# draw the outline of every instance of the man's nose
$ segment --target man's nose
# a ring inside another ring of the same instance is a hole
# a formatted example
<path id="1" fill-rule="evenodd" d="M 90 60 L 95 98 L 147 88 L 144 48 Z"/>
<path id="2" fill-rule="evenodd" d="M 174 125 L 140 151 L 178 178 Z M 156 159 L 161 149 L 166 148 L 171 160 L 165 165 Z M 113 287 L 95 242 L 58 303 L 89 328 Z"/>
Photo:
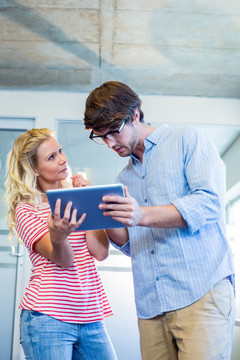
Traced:
<path id="1" fill-rule="evenodd" d="M 115 139 L 113 138 L 104 138 L 104 141 L 107 146 L 111 149 L 116 143 Z"/>

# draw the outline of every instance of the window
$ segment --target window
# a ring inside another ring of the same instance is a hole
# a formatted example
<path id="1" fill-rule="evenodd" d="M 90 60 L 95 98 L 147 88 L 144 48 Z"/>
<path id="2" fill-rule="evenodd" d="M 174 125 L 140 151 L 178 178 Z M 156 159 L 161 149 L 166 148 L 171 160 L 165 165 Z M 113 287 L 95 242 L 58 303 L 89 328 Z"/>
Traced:
<path id="1" fill-rule="evenodd" d="M 10 255 L 11 249 L 8 239 L 8 233 L 9 233 L 6 221 L 5 187 L 6 173 L 5 169 L 6 163 L 6 157 L 12 146 L 16 138 L 25 131 L 34 126 L 34 119 L 30 118 L 26 119 L 18 118 L 12 118 L 0 117 L 0 200 L 1 204 L 0 209 L 0 288 L 5 290 L 0 292 L 0 305 L 3 310 L 1 318 L 1 333 L 2 335 L 0 339 L 1 357 L 2 360 L 9 359 L 19 352 L 19 311 L 18 307 L 21 295 L 18 291 L 21 287 L 21 281 L 17 282 L 17 277 L 19 280 L 21 273 L 21 266 L 23 259 L 19 257 Z M 19 247 L 17 241 L 15 242 L 16 252 L 18 252 Z"/>

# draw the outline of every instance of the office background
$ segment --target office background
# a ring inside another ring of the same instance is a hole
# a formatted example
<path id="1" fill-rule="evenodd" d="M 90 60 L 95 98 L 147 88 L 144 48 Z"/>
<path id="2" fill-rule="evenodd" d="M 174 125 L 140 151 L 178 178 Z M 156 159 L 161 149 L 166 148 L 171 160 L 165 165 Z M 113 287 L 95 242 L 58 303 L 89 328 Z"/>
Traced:
<path id="1" fill-rule="evenodd" d="M 1 360 L 22 360 L 23 356 L 18 341 L 19 303 L 29 276 L 30 266 L 26 253 L 15 242 L 16 252 L 14 256 L 7 240 L 7 231 L 5 218 L 4 195 L 5 163 L 7 153 L 16 137 L 30 127 L 48 127 L 54 130 L 66 153 L 73 172 L 83 172 L 94 184 L 113 183 L 117 173 L 128 160 L 119 158 L 112 152 L 89 141 L 82 122 L 85 99 L 91 90 L 106 80 L 118 80 L 128 83 L 141 96 L 146 121 L 155 126 L 164 123 L 174 126 L 190 125 L 202 127 L 213 139 L 227 167 L 226 215 L 228 224 L 228 236 L 233 250 L 236 268 L 238 318 L 240 318 L 239 293 L 240 276 L 239 272 L 240 240 L 239 220 L 240 214 L 240 68 L 239 63 L 240 39 L 240 3 L 236 1 L 218 1 L 134 0 L 130 2 L 125 0 L 42 0 L 0 0 L 0 219 L 0 310 L 1 314 L 0 333 Z M 133 292 L 130 260 L 112 248 L 110 257 L 98 266 L 115 315 L 105 321 L 120 360 L 140 360 L 139 343 Z M 235 326 L 232 360 L 238 360 L 240 351 L 240 328 Z"/>

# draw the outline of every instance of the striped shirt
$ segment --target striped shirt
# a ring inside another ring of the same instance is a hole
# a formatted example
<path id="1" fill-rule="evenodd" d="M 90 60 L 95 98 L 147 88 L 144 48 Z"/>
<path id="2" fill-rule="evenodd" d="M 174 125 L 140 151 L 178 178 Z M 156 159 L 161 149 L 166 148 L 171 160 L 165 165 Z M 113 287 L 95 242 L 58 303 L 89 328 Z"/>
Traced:
<path id="1" fill-rule="evenodd" d="M 144 140 L 145 148 L 142 164 L 132 155 L 129 162 L 120 174 L 116 181 L 127 185 L 130 195 L 136 199 L 140 206 L 174 205 L 182 215 L 187 224 L 187 228 L 165 228 L 129 227 L 130 241 L 120 249 L 131 256 L 137 312 L 139 318 L 152 318 L 165 312 L 182 308 L 191 304 L 198 300 L 216 283 L 225 277 L 230 275 L 232 282 L 234 271 L 232 261 L 231 249 L 226 237 L 224 206 L 225 180 L 225 167 L 214 145 L 205 133 L 193 128 L 178 128 L 172 129 L 165 125 L 155 130 Z"/>
<path id="2" fill-rule="evenodd" d="M 87 247 L 85 236 L 85 232 L 76 231 L 70 234 L 68 238 L 74 252 L 74 260 L 73 265 L 66 269 L 61 267 L 37 253 L 33 248 L 34 244 L 43 236 L 48 232 L 47 219 L 50 209 L 47 203 L 37 208 L 32 205 L 25 203 L 20 203 L 16 210 L 16 229 L 20 238 L 25 244 L 28 249 L 32 267 L 30 279 L 24 297 L 21 302 L 20 308 L 38 311 L 63 321 L 73 323 L 87 323 L 101 320 L 105 317 L 112 315 L 112 311 L 104 290 L 92 256 L 91 256 Z"/>

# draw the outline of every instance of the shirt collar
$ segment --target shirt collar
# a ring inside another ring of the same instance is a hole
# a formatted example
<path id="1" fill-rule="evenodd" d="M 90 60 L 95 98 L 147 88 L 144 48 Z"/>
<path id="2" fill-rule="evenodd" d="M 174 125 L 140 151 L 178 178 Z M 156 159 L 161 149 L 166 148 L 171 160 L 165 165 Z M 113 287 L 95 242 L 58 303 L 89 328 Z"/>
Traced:
<path id="1" fill-rule="evenodd" d="M 164 134 L 167 129 L 168 129 L 168 125 L 161 125 L 161 126 L 152 131 L 145 140 L 144 143 L 146 150 L 147 148 L 147 143 L 149 143 L 149 142 L 155 145 L 157 144 L 160 139 Z"/>
<path id="2" fill-rule="evenodd" d="M 153 130 L 147 137 L 144 141 L 145 150 L 144 153 L 148 152 L 153 146 L 157 144 L 160 138 L 161 138 L 165 131 L 168 127 L 167 125 L 161 125 L 161 126 Z M 131 153 L 131 158 L 137 161 L 139 160 L 132 154 Z"/>

